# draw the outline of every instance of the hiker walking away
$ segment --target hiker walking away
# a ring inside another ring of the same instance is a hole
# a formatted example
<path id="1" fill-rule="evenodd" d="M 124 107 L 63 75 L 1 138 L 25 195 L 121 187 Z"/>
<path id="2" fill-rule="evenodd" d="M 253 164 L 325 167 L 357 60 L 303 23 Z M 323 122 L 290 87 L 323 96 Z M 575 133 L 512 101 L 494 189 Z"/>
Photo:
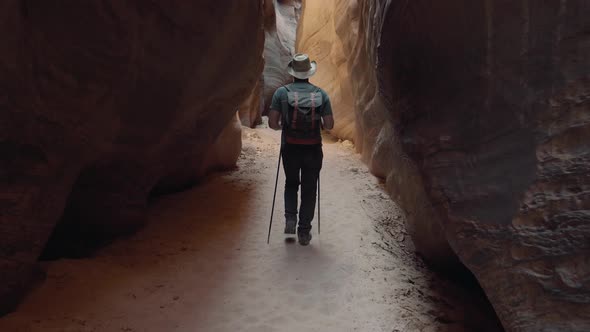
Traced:
<path id="1" fill-rule="evenodd" d="M 293 83 L 278 88 L 273 95 L 271 107 L 269 114 L 269 126 L 276 130 L 282 129 L 281 151 L 286 179 L 284 196 L 286 225 L 285 234 L 295 234 L 297 223 L 297 218 L 299 214 L 299 223 L 297 229 L 298 242 L 302 245 L 308 245 L 311 239 L 311 223 L 314 217 L 316 193 L 318 180 L 323 158 L 321 135 L 321 128 L 332 129 L 334 124 L 331 106 L 329 98 L 325 91 L 309 82 L 309 78 L 316 72 L 317 66 L 316 61 L 310 61 L 307 54 L 296 54 L 288 66 L 288 73 L 294 77 Z M 301 185 L 301 203 L 298 215 L 298 195 L 299 185 Z"/>

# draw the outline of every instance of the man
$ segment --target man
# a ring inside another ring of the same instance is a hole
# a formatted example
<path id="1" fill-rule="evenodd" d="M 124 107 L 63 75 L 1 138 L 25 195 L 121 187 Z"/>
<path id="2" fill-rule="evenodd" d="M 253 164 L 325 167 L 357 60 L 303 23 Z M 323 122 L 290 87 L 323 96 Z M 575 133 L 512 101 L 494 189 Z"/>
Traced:
<path id="1" fill-rule="evenodd" d="M 299 210 L 299 223 L 297 229 L 298 240 L 301 245 L 308 245 L 311 239 L 311 225 L 314 215 L 317 185 L 323 158 L 321 139 L 321 128 L 332 129 L 334 125 L 330 101 L 326 92 L 310 83 L 309 78 L 316 72 L 317 66 L 315 61 L 311 62 L 307 54 L 296 54 L 288 66 L 288 73 L 294 77 L 293 83 L 277 89 L 273 96 L 269 117 L 269 126 L 275 130 L 282 129 L 281 152 L 286 179 L 284 196 L 286 225 L 285 234 L 295 234 L 298 212 L 297 206 L 299 185 L 301 184 L 301 204 Z"/>

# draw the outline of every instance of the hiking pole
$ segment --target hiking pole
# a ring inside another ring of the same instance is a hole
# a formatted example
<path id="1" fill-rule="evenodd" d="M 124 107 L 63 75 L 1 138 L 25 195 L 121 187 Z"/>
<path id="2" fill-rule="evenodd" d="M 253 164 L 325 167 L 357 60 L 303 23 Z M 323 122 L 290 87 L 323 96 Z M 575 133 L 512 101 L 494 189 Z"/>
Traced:
<path id="1" fill-rule="evenodd" d="M 318 235 L 320 235 L 320 201 L 320 174 L 318 174 Z"/>
<path id="2" fill-rule="evenodd" d="M 281 161 L 282 155 L 282 147 L 281 147 L 279 155 L 278 165 L 277 169 L 277 173 L 275 182 L 275 186 L 274 190 L 272 207 L 268 232 L 267 243 L 268 245 L 270 238 L 271 230 L 275 204 L 277 187 L 278 183 L 278 179 Z"/>

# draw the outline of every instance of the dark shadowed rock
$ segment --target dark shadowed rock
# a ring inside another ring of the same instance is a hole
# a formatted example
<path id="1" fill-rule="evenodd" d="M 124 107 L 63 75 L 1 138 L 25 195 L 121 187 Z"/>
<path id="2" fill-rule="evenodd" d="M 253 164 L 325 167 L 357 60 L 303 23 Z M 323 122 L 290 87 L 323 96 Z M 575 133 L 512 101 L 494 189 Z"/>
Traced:
<path id="1" fill-rule="evenodd" d="M 84 241 L 86 236 L 102 238 L 132 231 L 142 223 L 148 194 L 152 191 L 180 188 L 193 182 L 213 167 L 233 165 L 239 154 L 240 135 L 233 119 L 239 103 L 245 98 L 259 78 L 262 70 L 263 30 L 263 10 L 261 1 L 160 1 L 138 2 L 104 1 L 66 1 L 57 6 L 53 3 L 3 0 L 0 6 L 0 125 L 0 312 L 8 309 L 22 287 L 57 222 L 62 216 L 60 241 Z"/>
<path id="2" fill-rule="evenodd" d="M 427 12 L 416 6 L 391 5 L 384 17 L 378 60 L 381 89 L 391 110 L 403 149 L 417 165 L 430 201 L 440 217 L 447 239 L 460 258 L 476 275 L 508 331 L 586 331 L 590 329 L 590 158 L 590 32 L 590 4 L 584 1 L 557 1 L 539 2 L 517 1 L 455 1 L 440 3 L 432 1 Z"/>
<path id="3" fill-rule="evenodd" d="M 408 2 L 335 0 L 324 3 L 334 12 L 335 28 L 316 25 L 311 43 L 319 45 L 325 30 L 334 29 L 342 41 L 349 71 L 339 77 L 350 80 L 355 101 L 355 114 L 335 117 L 345 126 L 356 120 L 356 146 L 374 174 L 386 179 L 389 192 L 407 213 L 408 226 L 418 250 L 431 264 L 444 268 L 455 268 L 461 260 L 478 278 L 507 330 L 514 331 L 590 331 L 590 33 L 590 4 L 586 1 L 469 1 L 465 0 Z M 328 49 L 326 64 L 339 56 L 333 47 Z M 324 76 L 337 76 L 341 69 L 332 69 Z M 303 26 L 309 22 L 304 14 Z"/>
<path id="4" fill-rule="evenodd" d="M 445 256 L 435 250 L 445 237 L 462 261 L 478 278 L 508 331 L 590 331 L 590 51 L 590 4 L 585 1 L 458 1 L 440 2 L 358 2 L 365 24 L 363 44 L 377 69 L 380 99 L 365 98 L 367 85 L 361 58 L 352 63 L 352 77 L 358 104 L 367 105 L 359 110 L 359 145 L 375 171 L 387 176 L 389 189 L 409 213 L 410 228 L 418 248 L 431 261 L 445 264 Z"/>

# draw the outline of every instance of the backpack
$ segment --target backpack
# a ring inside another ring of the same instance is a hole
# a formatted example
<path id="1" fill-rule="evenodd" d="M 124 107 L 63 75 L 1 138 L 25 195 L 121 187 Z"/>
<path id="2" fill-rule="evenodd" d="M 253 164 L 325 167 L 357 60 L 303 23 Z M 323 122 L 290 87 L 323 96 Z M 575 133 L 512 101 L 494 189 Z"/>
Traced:
<path id="1" fill-rule="evenodd" d="M 283 130 L 285 137 L 285 141 L 290 144 L 308 145 L 321 144 L 321 133 L 320 129 L 321 123 L 321 115 L 318 114 L 323 102 L 322 92 L 320 88 L 316 87 L 315 91 L 309 92 L 291 91 L 291 85 L 284 86 L 287 92 L 287 99 L 282 101 L 284 126 Z"/>

